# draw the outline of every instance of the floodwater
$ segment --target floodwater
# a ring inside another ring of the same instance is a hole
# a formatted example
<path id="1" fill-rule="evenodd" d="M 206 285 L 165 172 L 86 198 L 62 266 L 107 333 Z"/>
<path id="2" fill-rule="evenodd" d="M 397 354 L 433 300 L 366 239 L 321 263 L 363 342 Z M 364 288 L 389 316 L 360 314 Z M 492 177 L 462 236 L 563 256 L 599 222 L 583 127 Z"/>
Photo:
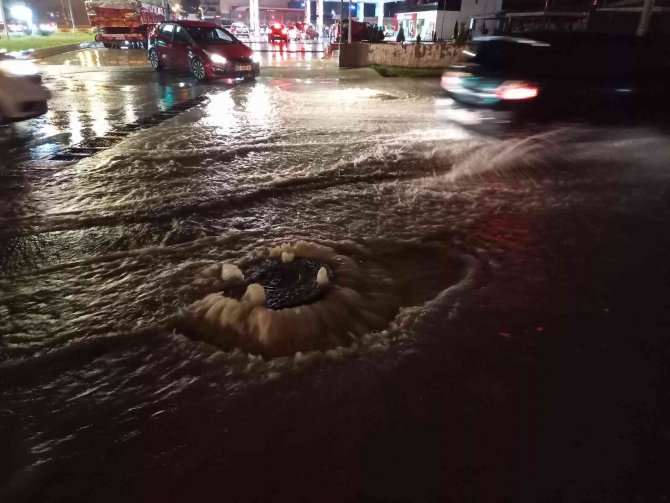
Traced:
<path id="1" fill-rule="evenodd" d="M 0 495 L 3 501 L 180 501 L 190 499 L 343 501 L 348 500 L 657 500 L 667 496 L 663 470 L 668 460 L 667 356 L 670 177 L 667 170 L 669 140 L 655 130 L 595 130 L 573 125 L 503 140 L 479 137 L 444 119 L 439 112 L 440 93 L 432 80 L 384 79 L 368 70 L 340 71 L 329 61 L 288 55 L 252 83 L 200 85 L 185 75 L 152 73 L 134 52 L 83 51 L 44 66 L 55 97 L 49 115 L 3 133 L 0 174 Z M 205 344 L 173 328 L 179 311 L 202 296 L 194 281 L 211 264 L 240 261 L 265 248 L 300 239 L 329 246 L 401 293 L 402 305 L 383 328 L 336 349 L 270 359 Z M 206 98 L 200 105 L 77 163 L 48 160 L 55 151 L 199 94 Z"/>

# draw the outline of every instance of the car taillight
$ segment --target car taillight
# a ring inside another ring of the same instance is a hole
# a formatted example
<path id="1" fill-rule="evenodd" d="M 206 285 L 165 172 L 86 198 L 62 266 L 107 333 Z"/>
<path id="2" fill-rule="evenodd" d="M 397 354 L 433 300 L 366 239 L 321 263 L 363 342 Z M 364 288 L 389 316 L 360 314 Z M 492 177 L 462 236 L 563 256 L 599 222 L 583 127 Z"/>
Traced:
<path id="1" fill-rule="evenodd" d="M 534 98 L 538 96 L 539 90 L 537 86 L 528 83 L 516 81 L 508 81 L 502 83 L 496 90 L 496 96 L 503 100 L 522 100 Z"/>
<path id="2" fill-rule="evenodd" d="M 285 27 L 283 30 L 282 28 L 282 33 L 284 34 L 288 33 L 287 29 Z"/>

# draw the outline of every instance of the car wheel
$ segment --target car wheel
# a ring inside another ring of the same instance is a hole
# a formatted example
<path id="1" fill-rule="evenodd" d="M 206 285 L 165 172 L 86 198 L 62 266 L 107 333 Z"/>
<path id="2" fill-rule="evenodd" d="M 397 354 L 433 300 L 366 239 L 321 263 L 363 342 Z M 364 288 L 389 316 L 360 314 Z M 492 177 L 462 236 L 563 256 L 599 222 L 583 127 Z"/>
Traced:
<path id="1" fill-rule="evenodd" d="M 154 70 L 159 70 L 163 67 L 162 66 L 160 62 L 159 56 L 156 50 L 152 48 L 152 49 L 149 50 L 149 60 L 151 65 Z"/>
<path id="2" fill-rule="evenodd" d="M 204 64 L 199 58 L 193 58 L 191 65 L 191 69 L 192 73 L 197 79 L 202 81 L 206 79 L 206 72 Z"/>

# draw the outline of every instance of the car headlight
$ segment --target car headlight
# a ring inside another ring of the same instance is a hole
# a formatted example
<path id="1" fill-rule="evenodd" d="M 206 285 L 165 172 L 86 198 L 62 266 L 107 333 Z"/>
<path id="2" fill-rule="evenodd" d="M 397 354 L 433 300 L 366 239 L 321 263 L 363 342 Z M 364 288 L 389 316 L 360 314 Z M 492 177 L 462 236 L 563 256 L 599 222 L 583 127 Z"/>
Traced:
<path id="1" fill-rule="evenodd" d="M 222 65 L 226 64 L 228 62 L 227 58 L 215 53 L 207 53 L 207 54 L 212 62 L 212 63 Z"/>
<path id="2" fill-rule="evenodd" d="M 251 56 L 252 61 L 255 63 L 260 63 L 261 59 L 260 55 L 256 53 L 253 53 Z"/>
<path id="3" fill-rule="evenodd" d="M 15 76 L 31 76 L 39 74 L 39 69 L 32 61 L 9 59 L 4 60 L 0 60 L 0 72 Z"/>

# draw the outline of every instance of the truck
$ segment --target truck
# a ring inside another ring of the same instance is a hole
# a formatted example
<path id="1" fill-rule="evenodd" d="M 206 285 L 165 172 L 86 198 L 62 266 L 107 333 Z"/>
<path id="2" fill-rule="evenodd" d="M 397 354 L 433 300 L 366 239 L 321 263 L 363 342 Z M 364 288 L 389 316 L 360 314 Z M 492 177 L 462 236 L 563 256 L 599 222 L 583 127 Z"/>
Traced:
<path id="1" fill-rule="evenodd" d="M 136 47 L 146 47 L 149 33 L 156 25 L 168 19 L 169 12 L 167 3 L 160 0 L 155 0 L 155 3 L 145 3 L 138 0 L 87 0 L 85 4 L 90 22 L 96 32 L 95 40 L 102 43 L 107 48 Z"/>

